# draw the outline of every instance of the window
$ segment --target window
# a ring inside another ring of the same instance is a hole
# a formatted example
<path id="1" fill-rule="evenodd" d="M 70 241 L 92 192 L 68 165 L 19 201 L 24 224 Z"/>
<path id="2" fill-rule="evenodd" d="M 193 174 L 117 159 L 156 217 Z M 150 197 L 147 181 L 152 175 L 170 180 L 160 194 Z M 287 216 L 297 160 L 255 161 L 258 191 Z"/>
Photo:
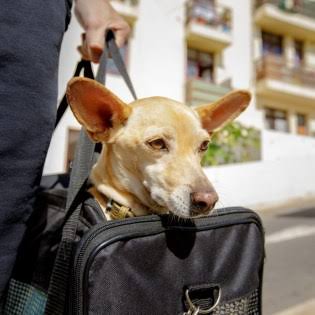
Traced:
<path id="1" fill-rule="evenodd" d="M 302 66 L 304 57 L 304 45 L 302 41 L 296 40 L 294 42 L 294 49 L 295 47 L 294 54 L 294 65 L 298 67 L 301 66 Z"/>
<path id="2" fill-rule="evenodd" d="M 214 64 L 214 58 L 213 54 L 199 51 L 197 50 L 192 49 L 188 49 L 187 72 L 187 77 L 190 78 L 198 78 L 208 82 L 213 82 Z"/>
<path id="3" fill-rule="evenodd" d="M 266 55 L 264 54 L 282 55 L 283 51 L 283 37 L 279 35 L 277 35 L 267 32 L 263 31 L 262 34 L 262 38 L 263 54 Z"/>
<path id="4" fill-rule="evenodd" d="M 297 113 L 296 118 L 297 116 L 297 133 L 301 135 L 306 135 L 308 134 L 307 121 L 307 116 L 303 114 Z"/>
<path id="5" fill-rule="evenodd" d="M 76 144 L 79 138 L 80 130 L 74 129 L 68 129 L 68 141 L 67 154 L 66 167 L 66 171 L 68 172 L 70 168 L 72 162 L 74 158 Z"/>
<path id="6" fill-rule="evenodd" d="M 269 108 L 265 108 L 265 114 L 266 126 L 268 129 L 280 131 L 284 132 L 288 132 L 289 130 L 288 120 L 286 111 Z"/>

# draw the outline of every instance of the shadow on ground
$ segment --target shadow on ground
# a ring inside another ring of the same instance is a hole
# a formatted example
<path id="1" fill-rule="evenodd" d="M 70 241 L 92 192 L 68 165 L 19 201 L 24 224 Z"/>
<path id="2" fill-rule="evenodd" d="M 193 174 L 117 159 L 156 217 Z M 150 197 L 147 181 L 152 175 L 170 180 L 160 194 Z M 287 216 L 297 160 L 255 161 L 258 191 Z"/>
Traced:
<path id="1" fill-rule="evenodd" d="M 310 207 L 305 209 L 292 212 L 278 215 L 278 217 L 284 217 L 291 218 L 289 217 L 296 218 L 315 218 L 315 207 Z"/>

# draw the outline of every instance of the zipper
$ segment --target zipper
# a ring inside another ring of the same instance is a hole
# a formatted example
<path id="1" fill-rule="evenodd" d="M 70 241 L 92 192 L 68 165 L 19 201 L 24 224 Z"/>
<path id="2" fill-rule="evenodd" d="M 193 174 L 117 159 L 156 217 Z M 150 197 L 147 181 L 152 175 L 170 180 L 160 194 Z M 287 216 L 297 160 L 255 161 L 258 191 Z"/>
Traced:
<path id="1" fill-rule="evenodd" d="M 199 231 L 231 225 L 246 223 L 254 223 L 263 231 L 262 223 L 256 213 L 251 210 L 240 208 L 236 208 L 225 211 L 221 209 L 216 216 L 204 217 L 193 220 L 200 224 L 194 227 L 177 225 L 164 227 L 162 226 L 160 217 L 153 215 L 142 217 L 107 222 L 94 226 L 87 236 L 83 241 L 78 254 L 75 259 L 75 267 L 72 275 L 74 283 L 74 291 L 71 297 L 71 314 L 87 314 L 83 306 L 87 307 L 87 303 L 85 303 L 86 293 L 86 284 L 88 281 L 88 271 L 96 255 L 105 247 L 117 241 L 128 238 L 140 236 L 154 235 L 162 233 L 168 230 L 178 229 L 190 231 L 197 229 Z M 129 230 L 123 233 L 125 226 L 129 225 L 138 224 L 151 223 L 149 226 L 147 224 L 139 228 L 137 232 Z M 106 231 L 106 237 L 103 236 L 100 244 L 92 244 L 96 237 Z M 210 218 L 214 220 L 202 225 L 203 220 Z M 244 215 L 253 214 L 253 217 L 241 217 L 238 215 Z M 225 215 L 229 215 L 228 221 L 222 220 Z M 230 214 L 234 214 L 237 216 L 232 221 Z M 219 222 L 215 222 L 215 218 L 219 218 Z M 90 244 L 93 245 L 89 251 Z M 119 229 L 113 229 L 117 227 Z"/>

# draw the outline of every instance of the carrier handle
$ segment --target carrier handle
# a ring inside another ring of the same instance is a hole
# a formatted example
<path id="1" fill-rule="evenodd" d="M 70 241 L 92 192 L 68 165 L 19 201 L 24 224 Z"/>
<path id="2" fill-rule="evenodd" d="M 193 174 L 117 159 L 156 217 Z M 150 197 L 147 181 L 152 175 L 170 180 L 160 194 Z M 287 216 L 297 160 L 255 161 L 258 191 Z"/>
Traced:
<path id="1" fill-rule="evenodd" d="M 95 144 L 89 138 L 83 128 L 80 130 L 80 136 L 76 151 L 71 174 L 66 206 L 66 222 L 62 234 L 62 238 L 60 243 L 55 261 L 53 270 L 50 281 L 48 292 L 48 296 L 45 311 L 45 315 L 59 315 L 64 313 L 66 304 L 67 289 L 68 281 L 70 278 L 70 267 L 75 240 L 76 232 L 83 201 L 82 197 L 90 171 L 93 165 L 93 160 L 95 148 Z M 103 84 L 105 83 L 106 66 L 109 53 L 133 96 L 136 100 L 136 94 L 130 79 L 123 60 L 115 41 L 114 33 L 110 29 L 106 35 L 105 40 L 106 46 L 100 59 L 100 63 L 96 77 L 97 81 Z"/>
<path id="2" fill-rule="evenodd" d="M 91 62 L 87 60 L 81 59 L 78 63 L 74 73 L 73 77 L 75 77 L 79 76 L 83 68 L 84 77 L 91 78 L 89 79 L 94 79 L 94 76 L 91 64 Z M 58 107 L 57 112 L 55 126 L 55 130 L 58 125 L 65 112 L 68 107 L 67 96 L 66 98 L 66 93 L 65 93 Z"/>
<path id="3" fill-rule="evenodd" d="M 111 47 L 109 48 L 112 53 L 112 57 L 114 61 L 116 66 L 124 80 L 130 91 L 134 99 L 137 99 L 137 97 L 132 83 L 130 79 L 124 63 L 123 59 L 115 42 L 111 40 L 111 37 L 115 35 L 110 30 L 107 35 L 108 43 Z M 84 77 L 91 78 L 89 79 L 94 79 L 94 75 L 90 61 L 82 59 L 77 65 L 75 70 L 74 77 L 79 76 L 83 68 L 84 71 Z M 65 93 L 58 107 L 55 125 L 55 129 L 57 127 L 67 108 L 68 108 L 68 104 L 66 95 Z M 104 84 L 106 81 L 102 82 L 103 78 L 105 80 L 106 67 L 103 68 L 100 64 L 99 69 L 99 81 L 97 77 L 96 80 Z"/>

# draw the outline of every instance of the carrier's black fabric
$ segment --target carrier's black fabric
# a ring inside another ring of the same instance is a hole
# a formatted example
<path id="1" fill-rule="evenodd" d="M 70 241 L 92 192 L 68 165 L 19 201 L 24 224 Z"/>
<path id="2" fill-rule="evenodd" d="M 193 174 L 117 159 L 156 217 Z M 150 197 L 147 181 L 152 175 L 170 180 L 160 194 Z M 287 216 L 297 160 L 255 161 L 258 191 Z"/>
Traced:
<path id="1" fill-rule="evenodd" d="M 87 178 L 93 162 L 94 146 L 82 130 L 70 180 L 67 175 L 44 177 L 42 183 L 42 190 L 38 196 L 33 214 L 28 222 L 28 230 L 21 246 L 6 300 L 4 314 L 43 315 L 57 315 L 66 314 L 81 315 L 123 314 L 134 315 L 159 314 L 163 315 L 194 314 L 257 315 L 262 314 L 261 297 L 264 254 L 264 236 L 260 219 L 253 211 L 237 207 L 216 210 L 212 216 L 190 220 L 185 220 L 166 215 L 162 216 L 151 215 L 120 220 L 107 221 L 97 202 L 87 192 Z M 107 47 L 135 98 L 134 91 L 114 41 L 113 33 L 109 33 L 107 40 Z M 96 79 L 104 83 L 107 50 L 104 51 Z"/>
<path id="2" fill-rule="evenodd" d="M 263 237 L 260 222 L 255 214 L 248 210 L 237 208 L 220 209 L 215 216 L 191 221 L 186 223 L 166 217 L 161 218 L 154 216 L 115 222 L 111 229 L 110 223 L 96 226 L 86 234 L 78 247 L 74 264 L 71 304 L 73 314 L 182 314 L 186 310 L 184 294 L 186 288 L 197 286 L 218 286 L 221 291 L 221 300 L 215 311 L 219 314 L 261 314 L 260 298 L 261 294 L 261 281 L 263 257 Z M 212 298 L 211 290 L 208 295 L 203 297 L 206 301 Z M 236 307 L 235 313 L 224 311 Z"/>
<path id="3" fill-rule="evenodd" d="M 187 309 L 185 298 L 185 289 L 201 286 L 220 287 L 222 294 L 219 305 L 215 309 L 213 314 L 239 315 L 262 314 L 261 303 L 262 276 L 264 256 L 264 247 L 263 232 L 260 220 L 254 212 L 243 208 L 231 208 L 219 209 L 210 217 L 184 221 L 168 216 L 149 216 L 106 222 L 103 213 L 93 198 L 86 192 L 84 199 L 76 240 L 77 244 L 71 266 L 71 278 L 68 284 L 69 292 L 66 314 L 171 314 L 183 314 Z M 7 309 L 18 308 L 23 311 L 13 312 L 9 311 L 5 314 L 43 314 L 45 306 L 50 277 L 65 217 L 66 189 L 62 187 L 68 180 L 60 176 L 57 187 L 43 191 L 38 198 L 35 211 L 29 222 L 28 232 L 22 246 L 14 272 L 14 279 L 8 300 Z M 195 294 L 195 301 L 206 308 L 214 302 L 211 294 L 199 296 L 198 289 Z M 33 296 L 27 305 L 21 305 L 21 289 L 23 294 L 32 292 Z M 24 311 L 32 308 L 32 312 Z"/>

